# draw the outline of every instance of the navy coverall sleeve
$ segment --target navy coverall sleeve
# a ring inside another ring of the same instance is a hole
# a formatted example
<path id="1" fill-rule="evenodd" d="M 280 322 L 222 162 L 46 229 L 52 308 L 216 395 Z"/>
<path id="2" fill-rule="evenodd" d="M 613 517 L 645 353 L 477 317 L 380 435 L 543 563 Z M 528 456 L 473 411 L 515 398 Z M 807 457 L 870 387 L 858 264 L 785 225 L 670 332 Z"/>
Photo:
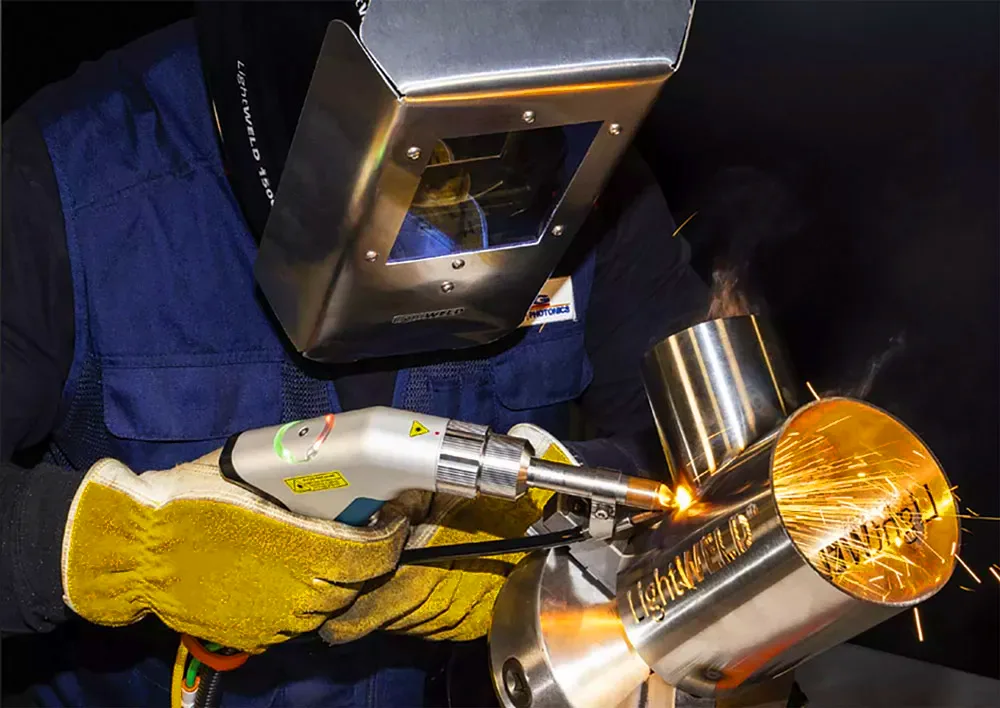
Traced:
<path id="1" fill-rule="evenodd" d="M 2 369 L 2 427 L 0 431 L 0 632 L 45 631 L 68 616 L 61 596 L 60 561 L 63 524 L 81 475 L 44 463 L 29 470 L 11 461 L 15 453 L 42 444 L 58 417 L 62 387 L 72 361 L 74 333 L 72 287 L 61 209 L 51 164 L 41 135 L 26 114 L 19 113 L 3 125 L 2 164 L 2 305 L 0 365 Z"/>

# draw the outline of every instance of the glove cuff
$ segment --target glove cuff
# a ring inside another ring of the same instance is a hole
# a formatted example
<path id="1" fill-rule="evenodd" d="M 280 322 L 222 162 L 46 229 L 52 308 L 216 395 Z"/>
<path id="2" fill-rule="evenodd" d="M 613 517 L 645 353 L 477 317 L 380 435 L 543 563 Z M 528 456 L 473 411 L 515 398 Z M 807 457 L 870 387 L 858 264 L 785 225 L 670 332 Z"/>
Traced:
<path id="1" fill-rule="evenodd" d="M 104 625 L 117 626 L 135 622 L 149 611 L 144 573 L 141 568 L 151 520 L 150 509 L 136 502 L 134 490 L 142 485 L 139 477 L 118 461 L 106 459 L 96 463 L 85 476 L 71 503 L 63 535 L 61 569 L 64 602 L 73 611 L 88 621 Z"/>

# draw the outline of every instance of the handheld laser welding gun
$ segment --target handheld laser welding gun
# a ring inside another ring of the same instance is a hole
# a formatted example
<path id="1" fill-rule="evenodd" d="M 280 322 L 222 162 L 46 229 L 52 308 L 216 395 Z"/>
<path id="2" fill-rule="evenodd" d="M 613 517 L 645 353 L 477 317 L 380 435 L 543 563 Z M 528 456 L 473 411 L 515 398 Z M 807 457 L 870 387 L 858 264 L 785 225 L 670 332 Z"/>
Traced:
<path id="1" fill-rule="evenodd" d="M 527 440 L 495 433 L 486 426 L 383 407 L 374 407 L 244 432 L 229 438 L 222 452 L 221 467 L 224 477 L 296 513 L 358 526 L 369 523 L 383 503 L 410 489 L 441 492 L 471 498 L 481 495 L 516 500 L 530 488 L 546 489 L 589 499 L 608 499 L 624 506 L 656 511 L 668 507 L 672 496 L 670 488 L 658 482 L 602 468 L 573 466 L 539 459 Z"/>

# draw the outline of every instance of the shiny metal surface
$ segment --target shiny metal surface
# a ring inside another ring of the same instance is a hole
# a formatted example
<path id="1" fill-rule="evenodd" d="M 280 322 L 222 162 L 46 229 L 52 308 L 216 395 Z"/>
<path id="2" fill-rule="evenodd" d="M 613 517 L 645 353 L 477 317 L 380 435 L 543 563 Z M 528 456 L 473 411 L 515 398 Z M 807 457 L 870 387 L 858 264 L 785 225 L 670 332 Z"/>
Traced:
<path id="1" fill-rule="evenodd" d="M 405 95 L 419 96 L 443 92 L 496 89 L 514 85 L 552 84 L 554 74 L 562 84 L 583 80 L 613 80 L 668 73 L 680 64 L 692 5 L 691 0 L 606 0 L 599 2 L 572 0 L 492 0 L 486 3 L 463 0 L 425 0 L 417 4 L 407 0 L 379 0 L 372 2 L 361 28 L 362 40 L 391 82 Z"/>
<path id="2" fill-rule="evenodd" d="M 707 321 L 673 335 L 651 348 L 643 359 L 643 378 L 662 444 L 675 484 L 685 484 L 696 496 L 701 494 L 737 455 L 762 436 L 776 427 L 796 406 L 796 388 L 788 372 L 780 346 L 766 321 L 753 315 Z"/>
<path id="3" fill-rule="evenodd" d="M 489 432 L 489 427 L 453 420 L 449 420 L 443 438 L 436 471 L 437 491 L 473 499 L 477 496 L 480 467 L 483 452 Z"/>
<path id="4" fill-rule="evenodd" d="M 489 637 L 491 673 L 500 703 L 507 708 L 607 708 L 619 705 L 652 708 L 673 708 L 673 689 L 655 677 L 643 692 L 640 687 L 650 678 L 649 668 L 628 645 L 610 598 L 561 550 L 530 555 L 516 567 L 498 595 Z"/>
<path id="5" fill-rule="evenodd" d="M 611 538 L 589 539 L 572 544 L 566 549 L 569 554 L 591 579 L 597 582 L 611 595 L 616 591 L 618 573 L 623 567 L 629 537 L 634 528 L 631 515 L 623 518 L 617 518 Z M 543 516 L 529 529 L 528 534 L 532 535 L 567 531 L 588 524 L 586 505 L 575 498 L 564 495 L 558 495 L 546 506 Z M 636 516 L 650 518 L 654 512 L 644 512 Z"/>
<path id="6" fill-rule="evenodd" d="M 414 437 L 409 435 L 415 418 L 411 412 L 384 407 L 372 407 L 242 432 L 226 447 L 234 482 L 248 485 L 296 513 L 319 519 L 335 519 L 358 498 L 387 501 L 410 489 L 432 491 L 436 489 L 442 443 L 449 419 L 421 414 L 420 421 L 428 433 Z"/>
<path id="7" fill-rule="evenodd" d="M 483 2 L 373 3 L 361 27 L 367 48 L 345 24 L 334 22 L 328 28 L 262 241 L 254 272 L 264 294 L 293 345 L 308 358 L 332 363 L 442 349 L 456 349 L 494 341 L 516 328 L 584 220 L 606 180 L 680 56 L 692 9 L 686 0 L 623 3 Z M 495 250 L 462 252 L 463 268 L 453 268 L 454 256 L 386 263 L 425 169 L 441 139 L 525 130 L 524 112 L 534 112 L 531 131 L 587 122 L 601 126 L 558 202 L 525 244 Z"/>
<path id="8" fill-rule="evenodd" d="M 946 477 L 917 437 L 891 416 L 870 406 L 845 399 L 829 399 L 808 405 L 790 417 L 782 429 L 756 443 L 740 456 L 704 499 L 667 522 L 661 522 L 634 539 L 635 562 L 618 577 L 619 612 L 631 645 L 665 681 L 695 695 L 715 695 L 782 675 L 800 663 L 934 594 L 951 576 L 959 533 Z M 901 459 L 912 450 L 918 464 Z M 829 459 L 818 441 L 829 442 Z"/>
<path id="9" fill-rule="evenodd" d="M 673 494 L 666 485 L 652 480 L 630 476 L 615 470 L 596 467 L 588 467 L 557 463 L 533 457 L 527 470 L 527 482 L 529 487 L 536 487 L 587 499 L 610 502 L 647 510 L 661 510 L 669 507 Z"/>
<path id="10" fill-rule="evenodd" d="M 493 497 L 512 499 L 518 499 L 527 489 L 527 476 L 531 457 L 529 445 L 523 439 L 490 433 L 483 452 L 483 459 L 479 482 L 479 489 L 482 494 Z"/>

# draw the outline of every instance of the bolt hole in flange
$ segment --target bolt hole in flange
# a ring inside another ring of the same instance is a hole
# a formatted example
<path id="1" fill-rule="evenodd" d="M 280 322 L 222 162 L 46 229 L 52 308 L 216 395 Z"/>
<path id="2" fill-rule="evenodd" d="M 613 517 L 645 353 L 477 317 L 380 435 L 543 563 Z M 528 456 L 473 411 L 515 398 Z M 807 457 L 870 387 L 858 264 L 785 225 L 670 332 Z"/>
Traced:
<path id="1" fill-rule="evenodd" d="M 507 697 L 516 708 L 530 708 L 532 701 L 531 691 L 522 667 L 519 661 L 515 657 L 510 657 L 504 663 L 502 669 L 503 688 Z"/>

